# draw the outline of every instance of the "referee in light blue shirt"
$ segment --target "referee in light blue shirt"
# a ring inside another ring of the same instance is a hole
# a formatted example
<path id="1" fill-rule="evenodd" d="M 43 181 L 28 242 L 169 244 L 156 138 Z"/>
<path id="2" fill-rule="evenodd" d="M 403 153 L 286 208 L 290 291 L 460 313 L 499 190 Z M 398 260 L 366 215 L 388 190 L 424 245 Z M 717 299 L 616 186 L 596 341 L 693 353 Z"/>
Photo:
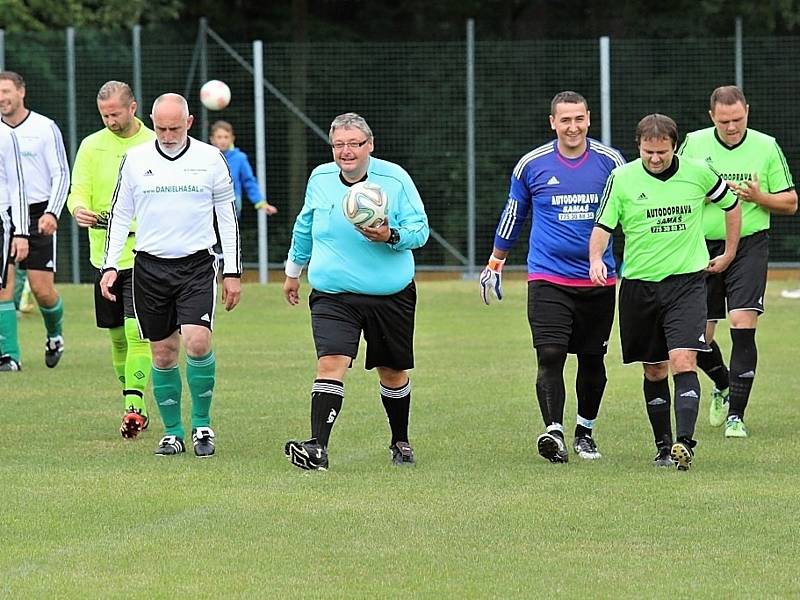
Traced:
<path id="1" fill-rule="evenodd" d="M 326 470 L 328 466 L 327 446 L 332 428 L 341 410 L 344 396 L 344 376 L 356 355 L 362 331 L 367 345 L 365 368 L 377 368 L 380 381 L 380 394 L 390 424 L 392 465 L 413 466 L 415 461 L 408 435 L 411 389 L 407 370 L 413 368 L 413 340 L 416 297 L 413 250 L 426 244 L 429 233 L 428 220 L 419 194 L 410 176 L 398 165 L 372 157 L 374 138 L 368 123 L 354 112 L 336 116 L 331 125 L 329 135 L 334 161 L 314 168 L 309 178 L 303 207 L 295 222 L 285 273 L 284 295 L 291 306 L 299 303 L 300 274 L 306 265 L 311 291 L 309 299 L 313 334 L 318 360 L 317 371 L 311 394 L 311 438 L 306 441 L 289 440 L 285 447 L 286 457 L 297 467 L 308 470 Z M 341 206 L 343 198 L 352 184 L 367 180 L 382 187 L 389 200 L 388 223 L 376 228 L 356 228 L 345 218 Z"/>

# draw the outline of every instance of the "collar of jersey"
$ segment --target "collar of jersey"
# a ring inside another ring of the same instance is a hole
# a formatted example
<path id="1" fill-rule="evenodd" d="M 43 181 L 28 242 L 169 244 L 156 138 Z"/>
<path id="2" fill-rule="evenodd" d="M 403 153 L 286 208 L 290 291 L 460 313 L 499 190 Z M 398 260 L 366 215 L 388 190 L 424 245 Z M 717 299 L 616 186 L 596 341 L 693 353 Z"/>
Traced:
<path id="1" fill-rule="evenodd" d="M 363 177 L 359 180 L 355 182 L 350 182 L 345 179 L 342 174 L 341 170 L 340 169 L 339 177 L 340 181 L 345 185 L 348 187 L 367 180 L 369 172 L 365 173 Z"/>
<path id="2" fill-rule="evenodd" d="M 33 111 L 29 109 L 27 109 L 28 111 L 27 115 L 17 124 L 15 125 L 11 125 L 8 123 L 3 119 L 2 120 L 3 123 L 7 126 L 12 129 L 15 129 L 25 123 L 32 113 Z"/>
<path id="3" fill-rule="evenodd" d="M 669 179 L 678 171 L 679 165 L 679 160 L 677 155 L 673 155 L 673 160 L 670 166 L 666 169 L 660 173 L 656 174 L 652 173 L 644 166 L 644 162 L 642 162 L 642 166 L 645 172 L 650 176 L 665 182 Z"/>
<path id="4" fill-rule="evenodd" d="M 746 130 L 740 141 L 736 144 L 732 146 L 727 145 L 719 136 L 718 131 L 714 127 L 714 136 L 717 142 L 726 150 L 731 151 L 741 146 L 745 142 L 747 135 L 748 131 Z"/>
<path id="5" fill-rule="evenodd" d="M 189 149 L 190 143 L 191 138 L 187 136 L 187 140 L 185 148 L 178 154 L 173 157 L 166 154 L 162 151 L 158 143 L 157 139 L 154 141 L 157 152 L 164 158 L 170 161 L 174 161 L 178 159 L 184 155 Z"/>

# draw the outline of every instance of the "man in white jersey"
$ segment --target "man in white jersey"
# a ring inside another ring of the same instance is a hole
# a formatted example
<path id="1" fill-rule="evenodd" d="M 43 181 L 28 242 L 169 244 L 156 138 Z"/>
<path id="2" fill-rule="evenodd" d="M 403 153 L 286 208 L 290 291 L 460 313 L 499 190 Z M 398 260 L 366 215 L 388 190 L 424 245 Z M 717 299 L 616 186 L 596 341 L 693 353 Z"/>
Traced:
<path id="1" fill-rule="evenodd" d="M 0 129 L 0 292 L 4 287 L 14 288 L 13 271 L 12 269 L 10 282 L 7 277 L 9 261 L 24 260 L 28 252 L 28 230 L 29 224 L 27 203 L 20 180 L 21 175 L 20 160 L 16 138 L 13 133 Z M 6 329 L 13 328 L 16 339 L 16 316 L 11 306 L 3 305 L 3 310 L 0 314 L 0 322 L 6 323 Z M 19 371 L 18 358 L 4 354 L 0 356 L 0 371 Z"/>
<path id="2" fill-rule="evenodd" d="M 192 400 L 192 438 L 196 457 L 210 457 L 215 453 L 214 433 L 210 426 L 210 409 L 215 381 L 216 362 L 211 343 L 216 299 L 217 258 L 211 249 L 217 239 L 213 223 L 216 217 L 224 257 L 223 288 L 222 297 L 226 310 L 232 310 L 240 300 L 241 259 L 232 180 L 224 157 L 217 148 L 188 136 L 193 119 L 183 96 L 167 93 L 155 99 L 151 116 L 158 140 L 129 149 L 122 162 L 112 203 L 103 273 L 100 283 L 101 293 L 109 300 L 116 301 L 112 288 L 117 278 L 119 258 L 134 216 L 137 222 L 133 276 L 134 309 L 143 337 L 150 339 L 153 360 L 152 375 L 153 395 L 165 426 L 165 434 L 156 450 L 157 456 L 177 455 L 185 451 L 184 430 L 181 418 L 181 377 L 177 362 L 182 337 L 186 354 L 187 381 Z"/>
<path id="3" fill-rule="evenodd" d="M 3 70 L 0 74 L 0 127 L 13 131 L 18 142 L 25 190 L 30 213 L 29 253 L 25 260 L 18 261 L 20 269 L 27 270 L 31 288 L 39 306 L 47 333 L 45 345 L 45 363 L 50 369 L 57 365 L 64 350 L 63 329 L 63 302 L 54 285 L 56 265 L 56 233 L 59 217 L 66 202 L 70 182 L 67 158 L 61 133 L 57 125 L 50 119 L 25 107 L 26 86 L 23 78 L 15 72 Z M 7 346 L 19 348 L 13 332 L 7 330 L 5 319 L 0 324 L 0 336 L 4 336 L 3 353 L 9 353 Z M 6 312 L 8 303 L 13 303 L 13 287 L 0 292 L 0 312 Z"/>
<path id="4" fill-rule="evenodd" d="M 10 259 L 24 260 L 28 252 L 29 221 L 26 198 L 21 183 L 21 172 L 20 159 L 17 141 L 13 133 L 0 128 L 0 288 L 7 286 L 7 269 Z"/>

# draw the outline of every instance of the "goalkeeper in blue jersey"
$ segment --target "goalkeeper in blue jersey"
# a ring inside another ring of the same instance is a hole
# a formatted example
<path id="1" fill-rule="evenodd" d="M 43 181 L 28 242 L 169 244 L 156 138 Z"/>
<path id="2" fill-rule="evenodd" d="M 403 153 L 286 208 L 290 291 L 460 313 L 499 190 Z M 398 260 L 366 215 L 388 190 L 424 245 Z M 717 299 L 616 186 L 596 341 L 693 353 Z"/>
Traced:
<path id="1" fill-rule="evenodd" d="M 314 169 L 309 177 L 304 204 L 296 220 L 285 271 L 284 295 L 291 306 L 299 303 L 300 275 L 306 265 L 311 292 L 309 297 L 312 331 L 318 359 L 316 377 L 311 389 L 311 438 L 305 441 L 289 440 L 284 452 L 292 464 L 305 470 L 326 470 L 328 466 L 328 443 L 332 428 L 342 408 L 344 393 L 344 376 L 357 354 L 362 332 L 366 343 L 365 368 L 377 370 L 380 382 L 380 395 L 391 429 L 391 463 L 398 466 L 414 466 L 415 460 L 408 433 L 411 393 L 411 386 L 407 371 L 414 366 L 413 341 L 416 300 L 413 250 L 426 244 L 429 233 L 428 220 L 419 194 L 410 176 L 398 165 L 372 157 L 374 138 L 368 123 L 354 112 L 336 116 L 328 134 L 334 160 Z M 380 186 L 388 196 L 388 223 L 374 228 L 357 228 L 346 220 L 342 208 L 342 200 L 351 185 L 366 180 Z"/>
<path id="2" fill-rule="evenodd" d="M 532 219 L 527 262 L 528 272 L 528 317 L 537 358 L 536 394 L 546 430 L 536 439 L 539 455 L 554 463 L 567 463 L 568 453 L 564 439 L 563 417 L 566 394 L 563 371 L 568 352 L 577 355 L 578 366 L 575 387 L 578 411 L 573 448 L 580 458 L 590 460 L 602 457 L 592 436 L 606 382 L 604 360 L 615 308 L 615 264 L 611 248 L 603 256 L 610 276 L 605 287 L 595 288 L 589 278 L 588 244 L 597 208 L 607 179 L 612 169 L 625 162 L 618 151 L 586 136 L 591 117 L 586 100 L 577 92 L 565 91 L 556 95 L 551 102 L 550 124 L 557 138 L 531 151 L 519 160 L 512 173 L 508 200 L 497 227 L 492 255 L 480 278 L 482 299 L 488 305 L 491 295 L 502 301 L 501 272 L 507 256 L 529 214 Z"/>

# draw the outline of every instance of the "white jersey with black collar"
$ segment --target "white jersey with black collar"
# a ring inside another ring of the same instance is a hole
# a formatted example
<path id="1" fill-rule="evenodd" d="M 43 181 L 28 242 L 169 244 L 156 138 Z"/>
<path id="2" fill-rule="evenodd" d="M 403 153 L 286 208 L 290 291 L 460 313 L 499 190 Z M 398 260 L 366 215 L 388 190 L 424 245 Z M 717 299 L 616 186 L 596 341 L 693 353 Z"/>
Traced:
<path id="1" fill-rule="evenodd" d="M 121 164 L 116 188 L 113 196 L 104 268 L 117 268 L 117 261 L 128 236 L 129 226 L 134 217 L 137 223 L 135 250 L 165 259 L 182 258 L 204 250 L 210 251 L 216 240 L 214 225 L 215 214 L 223 251 L 225 275 L 239 275 L 241 271 L 240 240 L 235 210 L 233 184 L 228 166 L 221 152 L 213 146 L 189 137 L 187 145 L 178 155 L 171 157 L 163 152 L 156 141 L 129 149 Z"/>
<path id="2" fill-rule="evenodd" d="M 10 208 L 10 216 L 15 228 L 15 236 L 29 236 L 29 211 L 24 191 L 23 178 L 17 140 L 12 132 L 4 128 L 0 132 L 0 218 L 5 218 Z"/>
<path id="3" fill-rule="evenodd" d="M 70 184 L 70 175 L 67 157 L 61 132 L 53 120 L 34 111 L 29 111 L 27 117 L 14 127 L 2 121 L 0 126 L 13 132 L 18 142 L 24 181 L 24 188 L 28 204 L 47 202 L 45 211 L 59 217 L 66 202 Z"/>

